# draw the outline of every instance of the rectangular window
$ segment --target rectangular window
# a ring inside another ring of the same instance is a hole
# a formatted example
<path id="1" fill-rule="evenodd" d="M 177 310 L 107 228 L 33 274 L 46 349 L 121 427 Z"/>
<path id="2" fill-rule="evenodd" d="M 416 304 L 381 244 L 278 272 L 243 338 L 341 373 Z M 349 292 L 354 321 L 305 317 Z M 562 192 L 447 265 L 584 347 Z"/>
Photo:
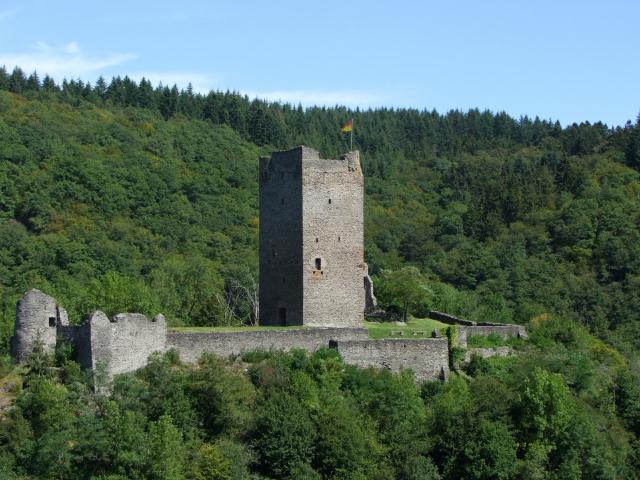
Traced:
<path id="1" fill-rule="evenodd" d="M 56 325 L 56 317 L 49 317 L 49 327 L 55 327 Z"/>
<path id="2" fill-rule="evenodd" d="M 316 270 L 320 270 L 322 269 L 322 265 L 321 258 L 319 258 L 319 257 L 315 259 L 315 266 Z"/>

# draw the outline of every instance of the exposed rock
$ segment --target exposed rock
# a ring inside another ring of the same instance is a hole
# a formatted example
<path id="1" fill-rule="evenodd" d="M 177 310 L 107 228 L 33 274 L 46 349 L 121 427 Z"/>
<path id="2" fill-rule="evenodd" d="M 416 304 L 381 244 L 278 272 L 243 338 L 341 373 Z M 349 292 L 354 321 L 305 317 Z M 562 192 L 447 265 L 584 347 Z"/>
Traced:
<path id="1" fill-rule="evenodd" d="M 368 268 L 368 264 L 365 263 L 364 281 L 365 299 L 365 315 L 368 315 L 368 313 L 374 311 L 377 307 L 377 300 L 374 293 L 372 280 L 369 274 Z"/>

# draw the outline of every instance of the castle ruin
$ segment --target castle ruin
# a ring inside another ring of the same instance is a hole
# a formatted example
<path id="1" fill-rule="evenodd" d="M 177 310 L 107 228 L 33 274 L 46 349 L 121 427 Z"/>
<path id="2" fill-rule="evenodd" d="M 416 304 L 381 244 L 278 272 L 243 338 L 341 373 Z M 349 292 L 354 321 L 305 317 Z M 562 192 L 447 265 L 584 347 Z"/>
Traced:
<path id="1" fill-rule="evenodd" d="M 17 304 L 14 336 L 11 341 L 12 356 L 19 362 L 24 362 L 39 341 L 45 352 L 51 352 L 62 342 L 70 344 L 81 367 L 95 371 L 101 369 L 109 377 L 143 368 L 152 353 L 175 350 L 184 362 L 196 362 L 203 353 L 231 356 L 254 350 L 287 350 L 299 348 L 311 351 L 330 346 L 338 350 L 345 362 L 364 367 L 413 370 L 417 380 L 447 378 L 450 348 L 447 338 L 395 339 L 371 340 L 363 324 L 365 310 L 376 306 L 372 283 L 364 260 L 363 222 L 364 183 L 358 152 L 351 152 L 336 160 L 321 159 L 317 151 L 301 146 L 288 151 L 276 153 L 260 159 L 260 283 L 259 287 L 260 321 L 261 326 L 291 326 L 300 328 L 252 330 L 232 332 L 210 331 L 187 333 L 168 331 L 164 316 L 160 314 L 150 320 L 138 313 L 121 313 L 110 318 L 101 311 L 93 312 L 82 325 L 69 325 L 67 313 L 53 298 L 35 289 L 30 290 Z M 463 326 L 461 337 L 466 341 L 467 335 L 527 336 L 520 325 Z"/>

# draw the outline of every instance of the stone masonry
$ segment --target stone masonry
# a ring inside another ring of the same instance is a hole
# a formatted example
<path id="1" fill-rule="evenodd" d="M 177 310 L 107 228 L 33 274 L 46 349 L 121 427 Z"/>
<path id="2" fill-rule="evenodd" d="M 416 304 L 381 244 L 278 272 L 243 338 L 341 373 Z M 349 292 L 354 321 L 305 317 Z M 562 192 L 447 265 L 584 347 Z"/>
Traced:
<path id="1" fill-rule="evenodd" d="M 351 364 L 366 368 L 371 367 L 396 371 L 403 369 L 411 369 L 414 373 L 417 381 L 438 379 L 445 379 L 449 372 L 449 353 L 448 342 L 446 338 L 434 338 L 432 339 L 409 340 L 399 339 L 359 340 L 336 341 L 334 344 L 345 362 Z"/>
<path id="2" fill-rule="evenodd" d="M 285 351 L 293 349 L 303 349 L 312 352 L 322 347 L 328 347 L 330 342 L 357 339 L 366 340 L 369 332 L 363 328 L 301 328 L 286 330 L 258 330 L 239 332 L 168 333 L 166 347 L 177 351 L 182 361 L 189 362 L 196 362 L 203 353 L 212 352 L 220 356 L 231 356 L 257 350 L 278 350 Z"/>
<path id="3" fill-rule="evenodd" d="M 363 215 L 364 186 L 358 151 L 350 152 L 337 160 L 321 159 L 317 151 L 301 146 L 286 152 L 279 152 L 260 159 L 260 324 L 265 325 L 299 325 L 323 327 L 357 327 L 362 325 L 365 299 L 364 293 L 366 272 L 364 260 Z"/>
<path id="4" fill-rule="evenodd" d="M 28 291 L 17 304 L 14 336 L 11 340 L 12 353 L 18 362 L 25 362 L 38 341 L 49 354 L 62 342 L 73 345 L 76 359 L 83 368 L 104 372 L 108 380 L 118 374 L 134 371 L 146 365 L 150 354 L 175 350 L 184 362 L 196 362 L 203 353 L 231 356 L 254 350 L 287 350 L 298 348 L 314 351 L 321 347 L 332 346 L 338 350 L 345 362 L 364 367 L 413 370 L 417 380 L 445 378 L 449 371 L 449 346 L 446 338 L 412 340 L 396 339 L 371 340 L 363 327 L 364 309 L 375 310 L 376 302 L 364 257 L 363 224 L 363 179 L 358 152 L 351 152 L 336 160 L 321 159 L 317 151 L 301 146 L 260 159 L 260 324 L 275 326 L 300 326 L 300 328 L 222 332 L 182 333 L 168 332 L 164 316 L 158 314 L 152 321 L 138 313 L 121 313 L 110 318 L 101 311 L 94 311 L 82 325 L 69 325 L 66 311 L 51 297 L 35 289 Z M 523 327 L 512 325 L 478 324 L 464 321 L 443 313 L 435 312 L 449 323 L 465 324 L 459 327 L 460 344 L 465 346 L 468 335 L 497 333 L 503 336 L 516 335 L 527 337 Z"/>
<path id="5" fill-rule="evenodd" d="M 36 289 L 30 289 L 17 304 L 16 311 L 15 333 L 11 341 L 11 353 L 19 362 L 23 362 L 33 350 L 37 341 L 42 342 L 42 346 L 45 352 L 51 352 L 55 349 L 57 337 L 57 325 L 68 325 L 67 312 L 57 304 L 55 299 Z"/>

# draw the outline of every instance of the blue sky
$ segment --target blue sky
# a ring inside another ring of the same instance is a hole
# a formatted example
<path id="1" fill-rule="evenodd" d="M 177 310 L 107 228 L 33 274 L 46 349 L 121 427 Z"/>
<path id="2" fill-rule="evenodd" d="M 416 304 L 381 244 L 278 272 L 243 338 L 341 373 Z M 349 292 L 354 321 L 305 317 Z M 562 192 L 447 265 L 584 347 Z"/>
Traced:
<path id="1" fill-rule="evenodd" d="M 627 119 L 635 119 L 640 109 L 640 1 L 634 0 L 444 1 L 357 1 L 187 1 L 28 1 L 0 0 L 0 65 L 51 74 L 56 79 L 80 77 L 93 83 L 98 76 L 127 75 L 185 87 L 190 80 L 197 90 L 229 89 L 264 98 L 305 104 L 345 104 L 352 107 L 405 106 L 446 111 L 453 108 L 503 110 L 517 117 L 526 115 L 560 120 L 562 124 L 601 120 L 610 125 L 622 125 Z"/>

